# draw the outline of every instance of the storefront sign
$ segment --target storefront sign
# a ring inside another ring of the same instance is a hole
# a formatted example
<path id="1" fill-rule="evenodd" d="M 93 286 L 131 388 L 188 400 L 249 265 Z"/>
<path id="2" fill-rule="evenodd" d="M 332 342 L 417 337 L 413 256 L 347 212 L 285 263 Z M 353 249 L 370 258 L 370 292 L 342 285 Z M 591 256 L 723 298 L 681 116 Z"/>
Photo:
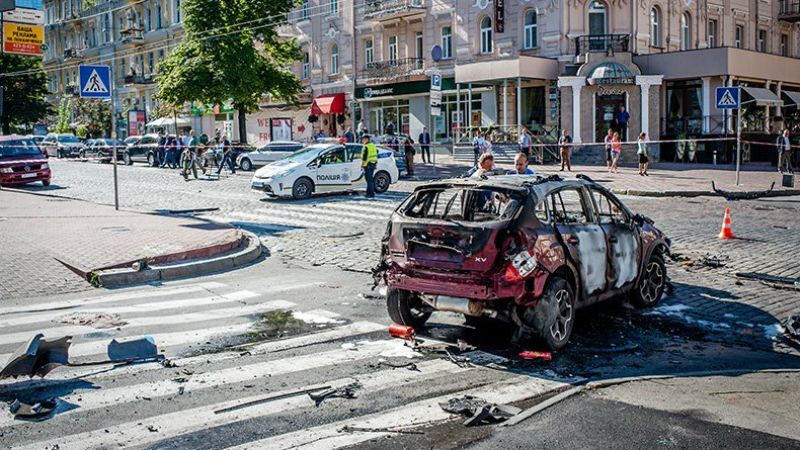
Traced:
<path id="1" fill-rule="evenodd" d="M 634 78 L 630 77 L 620 77 L 618 78 L 596 78 L 592 80 L 594 85 L 609 85 L 626 84 L 630 84 L 630 85 L 634 84 Z"/>
<path id="2" fill-rule="evenodd" d="M 37 25 L 10 23 L 3 23 L 3 53 L 36 56 L 43 56 L 44 34 L 44 27 Z"/>
<path id="3" fill-rule="evenodd" d="M 272 141 L 292 141 L 292 119 L 288 118 L 273 118 L 270 122 L 270 132 Z"/>
<path id="4" fill-rule="evenodd" d="M 13 10 L 5 12 L 1 15 L 4 21 L 25 24 L 44 25 L 45 16 L 44 11 L 31 9 L 18 8 Z"/>
<path id="5" fill-rule="evenodd" d="M 128 112 L 128 132 L 130 136 L 139 135 L 143 135 L 145 130 L 146 118 L 145 111 L 132 110 Z"/>
<path id="6" fill-rule="evenodd" d="M 357 99 L 366 99 L 405 95 L 428 93 L 431 89 L 431 84 L 429 80 L 423 80 L 419 81 L 414 81 L 381 85 L 368 87 L 360 87 L 356 89 L 355 95 Z M 441 90 L 451 90 L 455 89 L 454 78 L 441 78 Z"/>
<path id="7" fill-rule="evenodd" d="M 363 98 L 371 98 L 381 96 L 388 96 L 393 95 L 395 89 L 391 88 L 384 88 L 380 89 L 368 88 L 364 88 L 363 93 Z"/>
<path id="8" fill-rule="evenodd" d="M 494 0 L 495 8 L 495 31 L 498 33 L 503 33 L 504 31 L 505 19 L 504 14 L 505 8 L 504 6 L 505 0 Z"/>

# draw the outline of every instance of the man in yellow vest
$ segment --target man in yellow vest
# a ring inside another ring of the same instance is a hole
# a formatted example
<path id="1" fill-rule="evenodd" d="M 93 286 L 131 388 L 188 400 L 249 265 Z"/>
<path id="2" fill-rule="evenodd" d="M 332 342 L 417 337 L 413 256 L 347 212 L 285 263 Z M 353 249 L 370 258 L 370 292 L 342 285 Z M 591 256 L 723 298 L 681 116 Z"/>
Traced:
<path id="1" fill-rule="evenodd" d="M 367 185 L 366 198 L 375 198 L 375 193 L 374 174 L 378 159 L 378 150 L 376 145 L 371 142 L 369 135 L 364 134 L 361 139 L 362 141 L 361 164 L 364 171 Z"/>

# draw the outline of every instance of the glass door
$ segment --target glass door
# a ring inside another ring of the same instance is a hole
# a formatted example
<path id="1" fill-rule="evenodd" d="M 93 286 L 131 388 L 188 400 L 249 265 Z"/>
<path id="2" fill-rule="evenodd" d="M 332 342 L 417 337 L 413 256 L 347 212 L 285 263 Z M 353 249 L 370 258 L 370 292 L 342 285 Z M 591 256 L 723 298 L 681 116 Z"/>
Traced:
<path id="1" fill-rule="evenodd" d="M 589 7 L 589 28 L 590 50 L 601 51 L 606 50 L 606 44 L 604 35 L 606 35 L 606 6 L 603 2 L 597 1 L 593 1 Z"/>
<path id="2" fill-rule="evenodd" d="M 609 128 L 617 131 L 614 121 L 614 117 L 620 106 L 625 106 L 625 94 L 613 94 L 611 95 L 596 95 L 595 108 L 595 142 L 603 142 Z M 620 136 L 622 142 L 626 141 L 626 136 Z"/>

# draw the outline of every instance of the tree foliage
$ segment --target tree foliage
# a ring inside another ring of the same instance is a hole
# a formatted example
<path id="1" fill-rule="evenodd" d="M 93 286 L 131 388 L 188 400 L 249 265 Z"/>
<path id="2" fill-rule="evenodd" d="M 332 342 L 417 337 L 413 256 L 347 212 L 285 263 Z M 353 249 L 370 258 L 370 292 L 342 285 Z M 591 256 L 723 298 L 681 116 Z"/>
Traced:
<path id="1" fill-rule="evenodd" d="M 73 107 L 74 115 L 74 122 L 85 127 L 86 131 L 86 137 L 94 138 L 102 136 L 106 130 L 110 130 L 112 120 L 110 102 L 104 101 L 96 99 L 82 98 L 75 100 Z"/>
<path id="2" fill-rule="evenodd" d="M 72 99 L 66 96 L 61 99 L 57 112 L 56 121 L 54 128 L 55 133 L 67 133 L 71 131 L 70 125 L 71 119 Z"/>
<path id="3" fill-rule="evenodd" d="M 195 101 L 208 104 L 222 103 L 230 99 L 239 112 L 240 140 L 245 143 L 244 114 L 257 110 L 259 101 L 263 93 L 290 103 L 295 103 L 302 85 L 290 69 L 293 62 L 300 59 L 300 51 L 295 41 L 279 38 L 277 28 L 283 17 L 295 7 L 295 0 L 185 0 L 183 4 L 185 13 L 184 27 L 186 34 L 179 45 L 159 67 L 160 99 L 173 107 L 181 106 L 185 103 Z"/>
<path id="4" fill-rule="evenodd" d="M 28 71 L 34 71 L 30 74 L 0 77 L 0 85 L 4 85 L 4 105 L 0 123 L 4 134 L 10 134 L 12 126 L 18 126 L 31 124 L 44 118 L 52 112 L 50 105 L 45 101 L 45 97 L 48 93 L 46 74 L 41 70 L 42 64 L 39 58 L 15 55 L 0 54 L 0 75 Z"/>

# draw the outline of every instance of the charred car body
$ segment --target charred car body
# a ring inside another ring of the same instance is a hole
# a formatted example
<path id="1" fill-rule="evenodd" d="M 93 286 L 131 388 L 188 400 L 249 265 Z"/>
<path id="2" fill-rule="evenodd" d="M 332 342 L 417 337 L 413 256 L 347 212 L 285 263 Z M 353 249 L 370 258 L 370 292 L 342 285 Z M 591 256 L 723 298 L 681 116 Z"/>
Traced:
<path id="1" fill-rule="evenodd" d="M 667 282 L 664 259 L 669 251 L 669 241 L 647 217 L 632 214 L 615 195 L 586 177 L 573 180 L 512 175 L 477 179 L 456 179 L 433 182 L 420 186 L 393 213 L 383 241 L 382 258 L 375 275 L 388 284 L 387 304 L 390 317 L 396 322 L 421 327 L 435 310 L 463 313 L 469 323 L 479 325 L 490 319 L 501 319 L 516 325 L 515 341 L 521 342 L 539 338 L 551 349 L 561 349 L 572 334 L 576 309 L 621 295 L 628 295 L 637 306 L 648 307 L 659 303 Z"/>

